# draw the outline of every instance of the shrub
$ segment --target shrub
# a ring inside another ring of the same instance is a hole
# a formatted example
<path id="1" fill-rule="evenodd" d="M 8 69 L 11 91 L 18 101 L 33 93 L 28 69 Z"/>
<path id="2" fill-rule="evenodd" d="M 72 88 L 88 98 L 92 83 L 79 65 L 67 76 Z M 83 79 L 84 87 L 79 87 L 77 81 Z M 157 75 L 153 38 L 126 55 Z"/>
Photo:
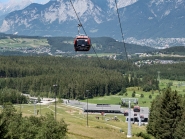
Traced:
<path id="1" fill-rule="evenodd" d="M 152 99 L 152 95 L 149 95 L 149 98 Z"/>
<path id="2" fill-rule="evenodd" d="M 150 135 L 146 133 L 141 132 L 136 134 L 137 137 L 141 137 L 145 139 L 151 139 Z"/>
<path id="3" fill-rule="evenodd" d="M 144 94 L 141 94 L 140 97 L 143 98 L 144 98 Z"/>

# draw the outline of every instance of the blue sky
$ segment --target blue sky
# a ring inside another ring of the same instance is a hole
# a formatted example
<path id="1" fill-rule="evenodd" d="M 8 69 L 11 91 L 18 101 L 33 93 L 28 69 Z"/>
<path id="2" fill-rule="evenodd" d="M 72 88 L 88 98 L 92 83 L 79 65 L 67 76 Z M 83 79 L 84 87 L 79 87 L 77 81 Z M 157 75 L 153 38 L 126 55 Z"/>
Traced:
<path id="1" fill-rule="evenodd" d="M 37 3 L 45 3 L 49 1 L 50 0 L 31 0 L 32 2 Z M 0 3 L 5 3 L 11 0 L 0 0 Z M 24 1 L 26 0 L 24 0 L 15 0 L 17 1 L 21 1 L 19 2 Z"/>

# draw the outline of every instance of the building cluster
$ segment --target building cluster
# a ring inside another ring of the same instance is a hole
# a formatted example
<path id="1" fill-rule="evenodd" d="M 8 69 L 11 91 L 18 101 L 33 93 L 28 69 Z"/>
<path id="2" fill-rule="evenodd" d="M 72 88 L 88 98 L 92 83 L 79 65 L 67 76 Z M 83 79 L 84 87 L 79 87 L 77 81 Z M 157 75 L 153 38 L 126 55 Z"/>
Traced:
<path id="1" fill-rule="evenodd" d="M 121 108 L 121 105 L 117 105 L 103 104 L 88 104 L 88 106 L 86 105 L 84 105 L 83 110 L 84 112 L 95 113 L 105 113 L 103 114 L 109 113 L 122 114 L 127 118 L 125 118 L 127 123 L 128 122 L 129 114 L 128 109 L 126 108 Z M 133 107 L 133 109 L 131 109 L 131 116 L 130 114 L 131 123 L 136 123 L 136 124 L 140 122 L 140 124 L 146 124 L 148 123 L 149 113 L 149 108 L 147 107 L 139 107 L 139 110 L 136 111 Z"/>
<path id="2" fill-rule="evenodd" d="M 176 61 L 170 60 L 163 60 L 156 59 L 152 60 L 142 60 L 136 61 L 134 64 L 139 67 L 140 67 L 144 65 L 148 65 L 161 64 L 169 64 L 178 63 Z"/>

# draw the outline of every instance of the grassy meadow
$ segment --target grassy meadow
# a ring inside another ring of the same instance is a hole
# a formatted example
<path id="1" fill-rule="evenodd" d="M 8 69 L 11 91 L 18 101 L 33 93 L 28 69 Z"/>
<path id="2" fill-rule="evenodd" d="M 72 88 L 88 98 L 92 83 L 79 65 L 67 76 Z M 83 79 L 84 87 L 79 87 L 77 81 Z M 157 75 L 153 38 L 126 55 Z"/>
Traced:
<path id="1" fill-rule="evenodd" d="M 131 88 L 127 88 L 127 97 L 125 94 L 120 96 L 121 95 L 113 95 L 101 97 L 96 97 L 92 99 L 88 99 L 88 102 L 91 103 L 98 104 L 102 103 L 107 104 L 120 104 L 121 102 L 121 98 L 132 98 L 132 94 L 135 90 L 136 94 L 134 98 L 138 98 L 138 100 L 139 106 L 144 107 L 150 107 L 151 103 L 151 102 L 156 96 L 160 94 L 161 93 L 157 90 L 158 91 L 154 91 L 146 92 L 141 90 L 143 89 L 136 87 L 129 87 Z M 172 84 L 171 89 L 174 90 L 178 91 L 179 94 L 185 95 L 185 82 L 180 81 L 162 80 L 161 79 L 159 86 L 161 90 L 167 88 L 168 84 Z M 141 94 L 145 95 L 143 96 L 145 97 L 141 98 Z M 149 98 L 150 94 L 153 97 Z M 86 101 L 85 99 L 84 102 Z"/>
<path id="2" fill-rule="evenodd" d="M 67 105 L 58 102 L 57 107 L 57 120 L 60 120 L 62 117 L 64 120 L 68 125 L 68 131 L 67 136 L 68 134 L 68 139 L 120 139 L 126 139 L 127 131 L 127 123 L 125 122 L 125 118 L 123 115 L 117 114 L 108 114 L 105 116 L 101 116 L 99 113 L 97 114 L 88 113 L 88 127 L 87 124 L 87 114 L 82 111 L 81 109 L 73 108 Z M 34 110 L 34 104 L 30 104 L 22 105 L 24 104 L 20 105 L 15 105 L 15 109 L 16 108 L 18 112 L 22 112 L 23 116 L 28 116 L 35 115 Z M 46 105 L 38 105 L 40 104 L 36 105 L 36 109 L 39 111 L 37 116 L 44 115 L 47 113 L 55 113 L 55 106 L 54 104 Z M 134 134 L 141 132 L 145 132 L 146 128 L 146 126 L 143 126 L 139 127 L 136 125 L 132 125 L 132 129 L 133 139 L 139 139 L 141 138 L 135 136 Z M 119 121 L 113 120 L 115 115 L 120 120 L 117 120 Z M 95 118 L 99 115 L 99 120 Z M 121 128 L 123 132 L 119 132 Z M 111 120 L 107 121 L 106 120 L 107 118 Z"/>
<path id="3" fill-rule="evenodd" d="M 121 99 L 124 98 L 132 98 L 132 94 L 135 89 L 136 94 L 134 98 L 138 98 L 139 105 L 142 107 L 149 107 L 152 100 L 159 94 L 158 91 L 154 91 L 153 93 L 151 92 L 145 92 L 137 88 L 133 88 L 133 87 L 131 88 L 127 88 L 127 94 L 128 94 L 127 96 L 123 95 L 113 95 L 101 97 L 96 97 L 92 99 L 88 99 L 89 103 L 93 103 L 98 104 L 102 103 L 107 104 L 119 104 L 121 103 Z M 143 98 L 139 97 L 141 96 L 142 93 L 144 96 Z M 149 98 L 149 95 L 152 95 L 152 98 Z M 86 101 L 85 99 L 84 102 Z"/>
<path id="4" fill-rule="evenodd" d="M 29 47 L 33 48 L 31 47 L 35 48 L 39 46 L 49 46 L 47 39 L 36 39 L 20 38 L 14 38 L 12 39 L 9 38 L 5 39 L 1 39 L 0 41 L 0 45 L 1 49 L 3 47 L 14 48 Z"/>
<path id="5" fill-rule="evenodd" d="M 102 57 L 109 56 L 118 55 L 114 53 L 98 53 L 97 55 L 95 54 L 86 54 L 90 57 L 96 57 L 98 54 L 98 57 Z"/>

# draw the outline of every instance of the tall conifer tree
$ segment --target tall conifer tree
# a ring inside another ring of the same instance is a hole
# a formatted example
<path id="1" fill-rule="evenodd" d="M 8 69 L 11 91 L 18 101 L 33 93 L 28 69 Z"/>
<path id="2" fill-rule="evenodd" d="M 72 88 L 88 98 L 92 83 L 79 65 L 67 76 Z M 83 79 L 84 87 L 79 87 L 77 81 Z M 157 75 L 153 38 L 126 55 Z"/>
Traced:
<path id="1" fill-rule="evenodd" d="M 169 88 L 165 91 L 164 91 L 162 95 L 158 98 L 155 99 L 159 99 L 154 101 L 151 107 L 149 125 L 148 123 L 147 131 L 150 135 L 151 134 L 158 139 L 175 139 L 175 132 L 179 122 L 181 119 L 183 111 L 182 99 L 181 98 L 178 94 L 177 91 L 173 91 Z M 158 104 L 153 104 L 156 103 Z"/>
<path id="2" fill-rule="evenodd" d="M 184 139 L 185 137 L 185 112 L 184 112 L 180 121 L 181 122 L 179 122 L 174 134 L 175 138 L 176 139 Z"/>

